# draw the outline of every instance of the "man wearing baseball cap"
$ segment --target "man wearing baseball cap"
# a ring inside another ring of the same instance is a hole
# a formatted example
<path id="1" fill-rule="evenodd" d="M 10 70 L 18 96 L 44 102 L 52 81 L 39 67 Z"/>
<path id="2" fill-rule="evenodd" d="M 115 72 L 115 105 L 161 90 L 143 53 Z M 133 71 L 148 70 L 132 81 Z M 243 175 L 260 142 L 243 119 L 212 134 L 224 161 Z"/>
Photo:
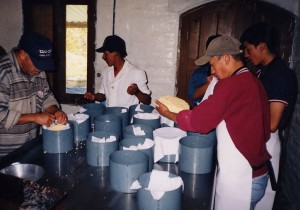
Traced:
<path id="1" fill-rule="evenodd" d="M 40 125 L 50 126 L 55 120 L 61 124 L 67 124 L 67 116 L 63 111 L 59 109 L 59 105 L 49 88 L 45 71 L 54 70 L 55 68 L 52 55 L 53 51 L 52 45 L 48 38 L 38 33 L 27 33 L 22 35 L 17 48 L 12 49 L 12 51 L 0 59 L 0 73 L 1 77 L 0 94 L 0 158 L 30 140 L 37 137 Z"/>
<path id="2" fill-rule="evenodd" d="M 93 94 L 89 92 L 85 93 L 84 97 L 89 100 L 106 101 L 106 106 L 110 107 L 113 106 L 129 107 L 129 106 L 140 103 L 149 104 L 151 103 L 150 91 L 147 85 L 148 81 L 147 80 L 146 73 L 133 65 L 128 61 L 124 58 L 128 55 L 127 54 L 125 41 L 120 37 L 116 35 L 112 35 L 105 38 L 102 47 L 96 49 L 96 52 L 103 53 L 102 59 L 106 62 L 108 66 L 102 71 L 100 88 L 96 94 Z"/>
<path id="3" fill-rule="evenodd" d="M 240 48 L 240 42 L 235 38 L 228 36 L 221 36 L 211 41 L 204 56 L 195 61 L 199 66 L 209 62 L 211 66 L 211 73 L 219 79 L 211 95 L 192 110 L 186 110 L 182 111 L 177 114 L 170 112 L 166 106 L 158 101 L 156 109 L 163 115 L 178 123 L 179 128 L 185 130 L 205 134 L 216 128 L 217 138 L 217 152 L 218 164 L 216 180 L 216 187 L 214 197 L 214 210 L 221 210 L 225 209 L 236 210 L 247 209 L 254 210 L 256 203 L 263 197 L 268 179 L 268 168 L 266 163 L 270 160 L 270 156 L 266 148 L 266 143 L 270 136 L 270 120 L 267 96 L 263 86 L 259 80 L 246 68 L 241 60 L 242 56 Z"/>

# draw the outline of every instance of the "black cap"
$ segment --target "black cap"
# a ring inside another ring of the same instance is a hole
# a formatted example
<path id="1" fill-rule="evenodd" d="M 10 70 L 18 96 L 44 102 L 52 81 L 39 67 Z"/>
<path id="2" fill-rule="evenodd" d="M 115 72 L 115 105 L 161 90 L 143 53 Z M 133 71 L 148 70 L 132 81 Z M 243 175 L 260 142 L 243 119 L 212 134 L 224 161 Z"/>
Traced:
<path id="1" fill-rule="evenodd" d="M 110 35 L 112 36 L 107 36 L 104 41 L 102 47 L 99 48 L 95 50 L 96 52 L 103 53 L 105 51 L 113 52 L 115 51 L 120 53 L 122 57 L 126 57 L 127 56 L 126 47 L 125 41 L 123 39 L 116 35 Z"/>
<path id="2" fill-rule="evenodd" d="M 23 34 L 19 42 L 18 47 L 20 49 L 25 51 L 29 56 L 32 62 L 35 66 L 37 68 L 41 71 L 55 70 L 55 67 L 52 55 L 53 51 L 53 47 L 52 44 L 48 38 L 38 33 L 25 33 L 27 34 Z"/>

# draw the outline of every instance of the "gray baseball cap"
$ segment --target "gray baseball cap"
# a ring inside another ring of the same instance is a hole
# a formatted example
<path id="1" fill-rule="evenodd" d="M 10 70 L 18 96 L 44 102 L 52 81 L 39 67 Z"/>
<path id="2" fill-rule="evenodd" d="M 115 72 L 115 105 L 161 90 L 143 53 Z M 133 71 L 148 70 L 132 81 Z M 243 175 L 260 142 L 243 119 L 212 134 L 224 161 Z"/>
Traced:
<path id="1" fill-rule="evenodd" d="M 200 66 L 205 64 L 209 62 L 213 56 L 220 56 L 224 54 L 228 54 L 233 55 L 239 54 L 243 52 L 240 48 L 241 44 L 238 40 L 230 36 L 221 36 L 212 40 L 208 47 L 206 51 L 206 54 L 195 61 L 195 64 Z"/>

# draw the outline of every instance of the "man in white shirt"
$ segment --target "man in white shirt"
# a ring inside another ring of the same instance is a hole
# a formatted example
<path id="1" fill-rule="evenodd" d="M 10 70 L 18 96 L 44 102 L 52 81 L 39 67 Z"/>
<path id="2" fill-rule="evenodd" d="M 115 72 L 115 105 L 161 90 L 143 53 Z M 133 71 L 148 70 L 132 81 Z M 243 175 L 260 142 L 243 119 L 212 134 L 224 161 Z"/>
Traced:
<path id="1" fill-rule="evenodd" d="M 105 38 L 104 42 L 102 47 L 96 49 L 96 52 L 103 53 L 102 59 L 105 60 L 108 66 L 103 71 L 101 77 L 101 84 L 97 94 L 93 94 L 89 92 L 84 94 L 84 98 L 95 101 L 102 101 L 106 100 L 106 106 L 109 107 L 115 106 L 128 107 L 135 104 L 141 103 L 149 105 L 151 101 L 150 91 L 147 85 L 147 80 L 146 73 L 142 70 L 139 69 L 124 59 L 127 55 L 125 41 L 117 35 L 112 35 Z"/>

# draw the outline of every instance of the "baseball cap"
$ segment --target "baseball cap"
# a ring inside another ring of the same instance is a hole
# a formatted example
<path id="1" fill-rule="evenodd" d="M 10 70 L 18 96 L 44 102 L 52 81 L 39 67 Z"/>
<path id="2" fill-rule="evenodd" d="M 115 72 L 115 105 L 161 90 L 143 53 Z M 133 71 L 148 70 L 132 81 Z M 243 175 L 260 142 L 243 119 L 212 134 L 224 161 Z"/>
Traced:
<path id="1" fill-rule="evenodd" d="M 19 42 L 18 47 L 20 49 L 24 50 L 29 56 L 32 62 L 35 66 L 37 68 L 41 71 L 46 71 L 53 70 L 56 68 L 55 67 L 52 55 L 53 53 L 53 48 L 52 44 L 48 38 L 38 33 L 33 32 L 31 33 L 27 33 L 23 34 Z"/>
<path id="2" fill-rule="evenodd" d="M 242 53 L 242 50 L 240 49 L 241 43 L 236 39 L 230 36 L 219 36 L 211 41 L 211 42 L 208 46 L 207 51 L 206 49 L 206 54 L 195 61 L 195 64 L 201 66 L 199 65 L 203 65 L 209 62 L 213 56 L 220 56 L 226 53 L 227 54 L 233 55 Z"/>
<path id="3" fill-rule="evenodd" d="M 109 51 L 112 52 L 116 51 L 122 53 L 120 54 L 125 54 L 125 57 L 127 54 L 126 49 L 126 45 L 124 40 L 118 36 L 116 35 L 110 35 L 112 36 L 107 36 L 104 41 L 102 47 L 99 48 L 94 51 L 102 53 L 105 51 Z"/>

